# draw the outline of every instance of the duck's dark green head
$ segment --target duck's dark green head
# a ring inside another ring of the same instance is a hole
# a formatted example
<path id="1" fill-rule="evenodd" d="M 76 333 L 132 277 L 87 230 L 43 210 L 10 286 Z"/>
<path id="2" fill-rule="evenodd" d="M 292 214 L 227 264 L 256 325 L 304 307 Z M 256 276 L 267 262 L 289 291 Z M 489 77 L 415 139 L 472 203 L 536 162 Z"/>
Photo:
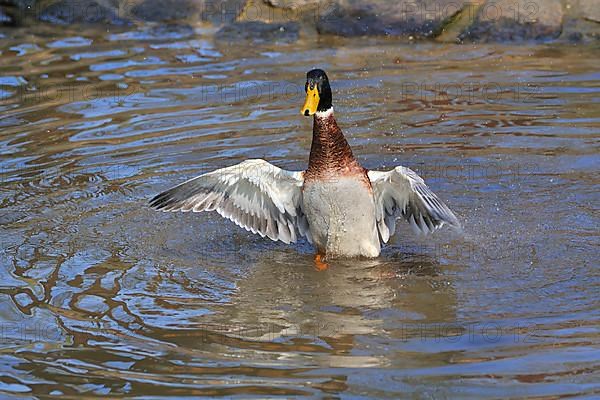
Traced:
<path id="1" fill-rule="evenodd" d="M 320 69 L 313 69 L 307 73 L 307 80 L 305 85 L 306 99 L 301 111 L 302 115 L 309 116 L 315 114 L 318 110 L 319 112 L 326 111 L 332 107 L 332 94 L 328 78 L 325 72 Z"/>

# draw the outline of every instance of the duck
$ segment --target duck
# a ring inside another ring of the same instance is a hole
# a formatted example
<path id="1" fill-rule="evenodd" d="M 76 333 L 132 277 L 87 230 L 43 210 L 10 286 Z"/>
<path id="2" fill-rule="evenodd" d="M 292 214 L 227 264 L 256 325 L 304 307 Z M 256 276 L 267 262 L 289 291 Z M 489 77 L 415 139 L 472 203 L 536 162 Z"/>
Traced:
<path id="1" fill-rule="evenodd" d="M 173 212 L 197 212 L 214 211 L 250 232 L 270 239 L 288 244 L 297 242 L 300 236 L 305 237 L 315 248 L 314 260 L 318 270 L 327 268 L 327 260 L 340 257 L 348 258 L 359 257 L 374 258 L 380 255 L 382 242 L 387 243 L 396 230 L 396 222 L 400 219 L 410 224 L 416 234 L 429 234 L 446 225 L 459 230 L 461 225 L 454 213 L 431 191 L 422 178 L 409 168 L 400 165 L 389 171 L 378 171 L 365 169 L 355 157 L 349 144 L 336 121 L 332 103 L 332 93 L 327 73 L 321 69 L 312 69 L 306 74 L 305 101 L 300 111 L 303 116 L 313 117 L 312 141 L 307 168 L 303 171 L 290 171 L 282 169 L 262 159 L 248 159 L 238 164 L 212 171 L 188 180 L 153 197 L 149 205 L 158 210 Z"/>

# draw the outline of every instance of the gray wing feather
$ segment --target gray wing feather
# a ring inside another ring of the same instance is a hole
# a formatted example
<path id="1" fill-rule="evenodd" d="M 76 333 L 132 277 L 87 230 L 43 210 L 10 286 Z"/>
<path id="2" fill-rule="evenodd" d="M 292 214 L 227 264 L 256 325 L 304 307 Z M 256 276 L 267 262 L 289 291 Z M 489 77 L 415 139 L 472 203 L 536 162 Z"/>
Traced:
<path id="1" fill-rule="evenodd" d="M 395 231 L 395 222 L 397 218 L 402 217 L 410 224 L 413 230 L 418 233 L 431 233 L 446 224 L 460 230 L 460 223 L 454 214 L 426 185 L 422 178 L 408 168 L 400 166 L 388 172 L 369 171 L 368 175 L 373 188 L 375 197 L 378 229 L 382 240 L 386 243 Z"/>
<path id="2" fill-rule="evenodd" d="M 215 211 L 247 230 L 270 238 L 275 241 L 280 240 L 286 243 L 295 242 L 297 238 L 296 228 L 300 234 L 311 240 L 307 221 L 301 208 L 302 198 L 303 172 L 285 171 L 261 159 L 248 160 L 236 165 L 224 168 L 198 176 L 155 196 L 150 202 L 150 206 L 163 211 L 178 211 L 189 212 Z"/>

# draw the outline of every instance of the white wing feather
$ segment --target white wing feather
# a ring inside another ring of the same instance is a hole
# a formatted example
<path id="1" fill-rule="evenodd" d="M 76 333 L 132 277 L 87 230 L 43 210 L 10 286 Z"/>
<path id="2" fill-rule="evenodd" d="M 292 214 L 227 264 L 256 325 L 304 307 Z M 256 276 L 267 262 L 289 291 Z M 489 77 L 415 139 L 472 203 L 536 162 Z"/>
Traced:
<path id="1" fill-rule="evenodd" d="M 368 175 L 373 188 L 376 205 L 376 218 L 381 239 L 386 243 L 395 231 L 395 222 L 397 218 L 402 217 L 409 223 L 415 232 L 430 233 L 447 224 L 460 230 L 460 223 L 453 213 L 426 185 L 422 178 L 408 168 L 399 166 L 388 172 L 374 171 L 369 171 Z"/>
<path id="2" fill-rule="evenodd" d="M 297 238 L 296 229 L 304 236 L 311 240 L 307 221 L 302 210 L 302 198 L 303 172 L 287 171 L 279 168 L 261 159 L 245 161 L 236 165 L 220 169 L 198 176 L 155 196 L 150 202 L 151 206 L 163 211 L 189 211 L 198 212 L 215 210 L 221 215 L 247 230 L 270 238 L 275 241 L 280 240 L 286 243 L 295 242 Z"/>

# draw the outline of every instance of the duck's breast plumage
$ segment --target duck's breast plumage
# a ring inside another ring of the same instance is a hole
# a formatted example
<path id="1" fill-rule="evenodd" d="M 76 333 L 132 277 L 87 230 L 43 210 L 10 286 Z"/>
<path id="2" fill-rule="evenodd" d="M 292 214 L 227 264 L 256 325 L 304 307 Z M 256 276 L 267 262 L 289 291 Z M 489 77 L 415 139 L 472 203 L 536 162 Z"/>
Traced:
<path id="1" fill-rule="evenodd" d="M 368 180 L 361 176 L 341 176 L 305 181 L 303 188 L 303 208 L 309 227 L 313 242 L 319 251 L 329 256 L 356 256 L 377 257 L 380 252 L 380 243 L 376 224 L 374 196 Z"/>

